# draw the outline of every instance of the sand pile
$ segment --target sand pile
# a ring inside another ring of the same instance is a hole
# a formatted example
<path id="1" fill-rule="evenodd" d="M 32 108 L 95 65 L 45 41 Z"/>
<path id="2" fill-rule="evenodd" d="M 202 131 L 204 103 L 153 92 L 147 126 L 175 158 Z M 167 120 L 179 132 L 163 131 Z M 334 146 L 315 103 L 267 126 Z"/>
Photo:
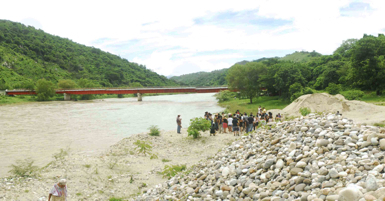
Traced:
<path id="1" fill-rule="evenodd" d="M 306 107 L 310 108 L 312 112 L 330 112 L 334 113 L 337 111 L 359 123 L 366 123 L 371 124 L 379 122 L 385 121 L 385 107 L 372 104 L 361 101 L 350 101 L 345 99 L 344 96 L 338 94 L 334 96 L 326 93 L 320 93 L 316 94 L 312 94 L 304 95 L 300 97 L 295 101 L 283 109 L 282 113 L 286 114 L 295 115 L 300 115 L 299 110 L 302 107 Z"/>

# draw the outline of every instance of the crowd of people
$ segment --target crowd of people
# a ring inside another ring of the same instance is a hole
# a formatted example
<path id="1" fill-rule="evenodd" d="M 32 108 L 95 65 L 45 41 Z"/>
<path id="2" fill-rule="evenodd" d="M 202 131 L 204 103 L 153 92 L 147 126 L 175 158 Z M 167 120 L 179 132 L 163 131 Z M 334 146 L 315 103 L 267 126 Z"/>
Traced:
<path id="1" fill-rule="evenodd" d="M 265 125 L 269 122 L 281 121 L 282 116 L 279 112 L 274 118 L 272 112 L 267 112 L 266 109 L 259 106 L 258 111 L 254 116 L 252 112 L 248 115 L 247 113 L 241 113 L 238 109 L 233 115 L 232 113 L 226 114 L 224 112 L 215 114 L 214 115 L 206 111 L 203 117 L 211 122 L 210 135 L 216 135 L 216 133 L 222 133 L 233 132 L 234 136 L 238 136 L 244 132 L 247 133 L 251 132 L 256 129 L 259 125 Z"/>

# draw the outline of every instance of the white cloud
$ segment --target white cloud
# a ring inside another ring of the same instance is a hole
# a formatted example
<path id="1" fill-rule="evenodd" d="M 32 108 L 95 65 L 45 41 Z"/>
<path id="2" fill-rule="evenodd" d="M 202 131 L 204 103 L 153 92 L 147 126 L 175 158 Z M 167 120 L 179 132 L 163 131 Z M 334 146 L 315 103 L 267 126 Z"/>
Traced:
<path id="1" fill-rule="evenodd" d="M 371 5 L 361 9 L 352 16 L 341 16 L 340 8 L 348 8 L 350 3 L 359 1 L 351 0 L 281 0 L 231 1 L 137 1 L 92 1 L 88 0 L 76 1 L 20 1 L 16 0 L 2 2 L 2 10 L 0 18 L 20 22 L 26 19 L 34 19 L 37 25 L 39 22 L 46 32 L 70 39 L 76 42 L 88 45 L 93 45 L 104 50 L 120 55 L 125 55 L 135 62 L 143 64 L 161 74 L 168 75 L 177 72 L 184 72 L 200 70 L 208 71 L 228 67 L 237 61 L 250 57 L 253 52 L 270 51 L 315 50 L 324 54 L 330 54 L 345 40 L 351 38 L 360 38 L 364 33 L 373 34 L 381 33 L 385 27 L 381 21 L 385 16 L 385 0 L 364 0 L 360 2 Z M 260 18 L 270 18 L 280 20 L 287 20 L 293 22 L 276 28 L 262 29 L 254 24 L 237 24 L 232 27 L 225 24 L 227 19 L 219 23 L 197 24 L 193 21 L 198 18 L 203 19 L 222 13 L 249 11 L 255 11 Z M 92 42 L 102 38 L 113 39 L 97 44 Z M 133 40 L 138 42 L 121 47 L 117 46 Z M 211 53 L 203 56 L 207 52 Z"/>

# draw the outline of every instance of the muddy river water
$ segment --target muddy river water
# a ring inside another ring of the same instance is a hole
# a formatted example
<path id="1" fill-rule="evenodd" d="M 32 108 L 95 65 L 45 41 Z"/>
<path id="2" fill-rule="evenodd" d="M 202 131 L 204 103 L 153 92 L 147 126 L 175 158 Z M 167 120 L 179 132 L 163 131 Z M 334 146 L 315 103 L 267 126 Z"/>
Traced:
<path id="1" fill-rule="evenodd" d="M 96 154 L 112 145 L 121 139 L 137 133 L 147 132 L 149 126 L 156 125 L 163 130 L 176 130 L 176 117 L 179 113 L 182 117 L 182 126 L 187 128 L 190 119 L 194 117 L 202 117 L 205 111 L 216 112 L 223 110 L 218 104 L 213 94 L 183 94 L 179 95 L 150 96 L 144 97 L 142 102 L 138 102 L 136 98 L 109 99 L 86 101 L 69 101 L 41 102 L 22 104 L 0 106 L 0 178 L 8 175 L 9 166 L 17 160 L 32 158 L 38 166 L 42 166 L 53 160 L 52 155 L 59 152 L 61 148 L 69 148 L 73 151 L 89 154 Z"/>

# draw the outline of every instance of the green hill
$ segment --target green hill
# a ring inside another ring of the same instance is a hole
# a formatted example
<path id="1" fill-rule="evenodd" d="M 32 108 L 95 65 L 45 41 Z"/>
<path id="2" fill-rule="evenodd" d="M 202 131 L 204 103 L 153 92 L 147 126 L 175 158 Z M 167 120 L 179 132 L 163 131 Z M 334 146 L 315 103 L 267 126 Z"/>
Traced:
<path id="1" fill-rule="evenodd" d="M 71 40 L 48 34 L 41 30 L 38 30 L 33 27 L 5 20 L 0 20 L 0 88 L 16 88 L 24 82 L 29 80 L 36 81 L 42 78 L 56 82 L 61 79 L 71 79 L 76 81 L 82 78 L 91 80 L 96 86 L 109 87 L 127 86 L 133 83 L 139 83 L 144 86 L 172 86 L 177 85 L 177 83 L 148 69 L 144 66 L 136 63 L 130 62 L 125 59 L 120 57 L 93 47 L 89 47 L 76 43 Z"/>
<path id="2" fill-rule="evenodd" d="M 227 68 L 225 69 L 217 70 L 210 72 L 200 72 L 171 77 L 170 79 L 182 84 L 182 85 L 195 86 L 219 86 L 226 85 L 227 83 L 225 78 L 227 74 L 228 69 Z"/>
<path id="3" fill-rule="evenodd" d="M 314 51 L 313 52 L 299 51 L 301 52 L 296 51 L 295 53 L 289 54 L 284 57 L 280 58 L 280 60 L 285 61 L 302 62 L 307 62 L 314 58 L 322 56 L 323 55 Z"/>
<path id="4" fill-rule="evenodd" d="M 226 76 L 229 68 L 224 68 L 226 69 L 211 71 L 213 72 L 202 72 L 194 73 L 171 77 L 170 79 L 178 82 L 183 85 L 194 86 L 218 86 L 227 85 Z M 265 57 L 256 60 L 250 61 L 253 62 L 268 62 L 273 59 L 283 61 L 304 62 L 309 62 L 312 58 L 316 58 L 322 56 L 322 55 L 314 51 L 312 52 L 305 52 L 303 51 L 299 52 L 295 52 L 284 57 L 265 58 Z M 238 64 L 243 65 L 250 62 L 245 60 L 233 64 Z"/>

